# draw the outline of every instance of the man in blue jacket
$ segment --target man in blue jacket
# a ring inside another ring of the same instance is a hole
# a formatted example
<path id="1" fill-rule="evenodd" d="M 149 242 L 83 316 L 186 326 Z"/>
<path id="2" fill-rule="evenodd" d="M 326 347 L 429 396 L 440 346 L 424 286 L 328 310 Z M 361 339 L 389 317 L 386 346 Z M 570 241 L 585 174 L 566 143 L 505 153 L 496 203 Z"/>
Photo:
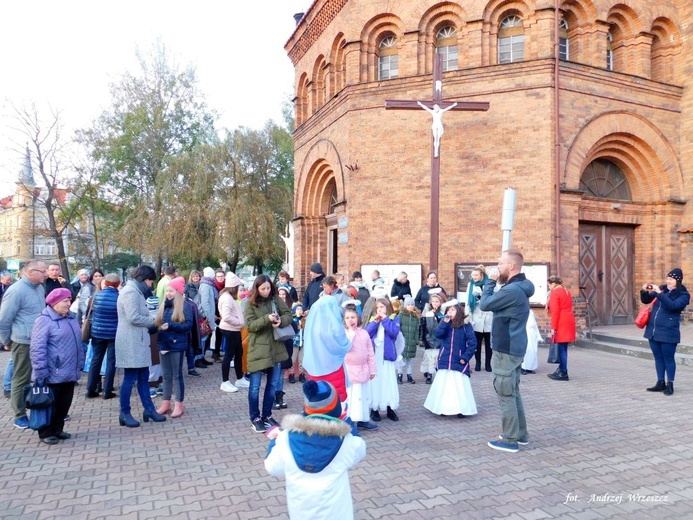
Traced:
<path id="1" fill-rule="evenodd" d="M 515 249 L 510 249 L 503 252 L 499 260 L 497 272 L 490 274 L 488 282 L 484 286 L 480 302 L 480 310 L 494 312 L 491 336 L 493 358 L 494 388 L 499 397 L 503 433 L 499 437 L 488 442 L 488 446 L 494 449 L 513 453 L 519 451 L 518 444 L 527 445 L 528 435 L 524 410 L 519 388 L 521 367 L 527 346 L 526 326 L 530 310 L 529 298 L 534 294 L 534 286 L 521 271 L 524 261 L 521 252 Z M 497 282 L 503 284 L 498 291 L 495 290 Z"/>
<path id="2" fill-rule="evenodd" d="M 29 427 L 24 398 L 24 388 L 31 382 L 31 371 L 30 348 L 31 332 L 36 319 L 46 306 L 44 283 L 47 271 L 45 263 L 38 261 L 29 261 L 24 268 L 22 278 L 16 283 L 10 286 L 4 295 L 0 312 L 0 342 L 3 346 L 10 345 L 14 367 L 14 371 L 11 383 L 11 401 L 14 412 L 14 424 L 17 428 L 24 429 Z"/>
<path id="3" fill-rule="evenodd" d="M 116 396 L 113 390 L 115 371 L 115 340 L 118 323 L 117 301 L 119 293 L 118 288 L 121 282 L 120 278 L 117 274 L 109 273 L 104 278 L 103 289 L 95 295 L 92 303 L 91 328 L 93 355 L 89 369 L 86 398 L 94 398 L 99 396 L 98 388 L 101 378 L 100 373 L 104 357 L 106 357 L 106 365 L 105 378 L 103 386 L 103 399 L 110 399 Z"/>

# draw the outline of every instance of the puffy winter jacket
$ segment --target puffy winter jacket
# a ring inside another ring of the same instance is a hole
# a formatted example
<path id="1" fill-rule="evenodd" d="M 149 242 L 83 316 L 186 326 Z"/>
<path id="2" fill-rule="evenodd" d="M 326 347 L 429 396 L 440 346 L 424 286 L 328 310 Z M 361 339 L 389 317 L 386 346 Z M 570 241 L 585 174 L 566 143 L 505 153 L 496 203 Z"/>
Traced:
<path id="1" fill-rule="evenodd" d="M 177 352 L 186 351 L 191 341 L 191 333 L 193 325 L 193 315 L 192 304 L 186 300 L 184 304 L 184 322 L 177 322 L 172 320 L 173 310 L 173 300 L 165 300 L 162 323 L 168 323 L 168 329 L 164 330 L 159 330 L 157 336 L 157 345 L 159 350 Z"/>
<path id="2" fill-rule="evenodd" d="M 79 380 L 85 360 L 85 355 L 82 346 L 81 331 L 74 313 L 69 312 L 67 316 L 59 315 L 52 307 L 46 307 L 35 321 L 31 336 L 30 353 L 32 368 L 32 380 L 45 380 L 51 384 L 74 382 Z"/>
<path id="3" fill-rule="evenodd" d="M 469 361 L 475 353 L 477 344 L 476 337 L 473 329 L 467 317 L 463 326 L 454 329 L 449 322 L 443 321 L 437 327 L 435 334 L 441 341 L 437 368 L 441 370 L 445 369 L 463 372 L 470 376 Z"/>
<path id="4" fill-rule="evenodd" d="M 106 286 L 96 294 L 92 303 L 91 326 L 91 337 L 99 339 L 114 339 L 116 335 L 118 320 L 117 303 L 119 292 L 115 287 Z"/>
<path id="5" fill-rule="evenodd" d="M 682 311 L 690 303 L 690 295 L 685 286 L 681 286 L 670 292 L 665 285 L 660 287 L 661 293 L 641 291 L 640 295 L 642 303 L 651 303 L 654 298 L 657 298 L 652 310 L 649 321 L 645 329 L 644 337 L 655 341 L 667 343 L 680 343 L 680 316 Z"/>

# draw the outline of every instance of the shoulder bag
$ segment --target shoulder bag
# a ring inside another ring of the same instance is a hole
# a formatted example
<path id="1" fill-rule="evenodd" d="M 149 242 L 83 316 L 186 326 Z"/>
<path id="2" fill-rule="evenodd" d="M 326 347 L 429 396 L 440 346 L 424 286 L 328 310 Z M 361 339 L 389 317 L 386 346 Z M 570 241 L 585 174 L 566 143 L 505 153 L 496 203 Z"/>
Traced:
<path id="1" fill-rule="evenodd" d="M 282 326 L 273 328 L 274 339 L 278 341 L 283 342 L 293 338 L 295 336 L 295 332 L 292 326 L 288 325 L 283 327 Z M 272 299 L 272 309 L 275 314 L 279 315 L 275 302 Z"/>
<path id="2" fill-rule="evenodd" d="M 641 308 L 638 313 L 634 320 L 634 324 L 639 328 L 645 328 L 649 321 L 651 313 L 653 306 L 656 301 L 656 297 L 651 303 Z"/>

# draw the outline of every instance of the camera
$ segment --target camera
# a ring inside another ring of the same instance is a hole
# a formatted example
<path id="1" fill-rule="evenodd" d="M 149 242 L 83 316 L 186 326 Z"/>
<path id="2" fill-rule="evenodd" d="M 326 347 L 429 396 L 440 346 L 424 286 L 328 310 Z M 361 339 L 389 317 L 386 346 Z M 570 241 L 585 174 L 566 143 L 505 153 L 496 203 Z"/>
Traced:
<path id="1" fill-rule="evenodd" d="M 647 287 L 648 290 L 652 290 L 653 289 L 653 285 L 652 284 L 648 284 Z"/>

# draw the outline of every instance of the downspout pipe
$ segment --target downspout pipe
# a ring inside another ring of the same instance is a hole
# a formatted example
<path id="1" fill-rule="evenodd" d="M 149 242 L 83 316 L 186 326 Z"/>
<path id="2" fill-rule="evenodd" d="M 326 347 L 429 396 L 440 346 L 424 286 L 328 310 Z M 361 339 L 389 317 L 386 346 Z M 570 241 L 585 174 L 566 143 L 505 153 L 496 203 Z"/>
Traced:
<path id="1" fill-rule="evenodd" d="M 556 275 L 561 276 L 561 179 L 560 154 L 561 154 L 560 131 L 560 82 L 559 78 L 560 62 L 560 0 L 555 0 L 554 34 L 554 128 L 555 194 L 555 224 L 556 228 L 555 241 L 555 257 Z"/>

